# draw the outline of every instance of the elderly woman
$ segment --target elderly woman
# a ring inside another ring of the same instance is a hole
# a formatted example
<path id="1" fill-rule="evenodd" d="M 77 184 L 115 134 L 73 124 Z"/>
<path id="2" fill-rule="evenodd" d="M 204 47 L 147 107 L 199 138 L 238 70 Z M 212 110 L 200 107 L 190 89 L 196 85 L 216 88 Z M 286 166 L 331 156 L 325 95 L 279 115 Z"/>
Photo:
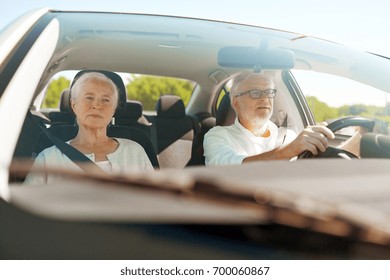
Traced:
<path id="1" fill-rule="evenodd" d="M 101 73 L 95 72 L 87 72 L 80 77 L 73 85 L 71 89 L 71 106 L 76 116 L 76 121 L 79 127 L 78 133 L 75 138 L 66 142 L 88 157 L 94 162 L 104 171 L 110 174 L 126 174 L 133 171 L 150 171 L 154 169 L 147 155 L 142 147 L 137 143 L 128 139 L 116 138 L 111 138 L 107 136 L 107 128 L 115 112 L 118 102 L 118 90 L 115 84 L 108 77 Z M 53 146 L 44 150 L 36 157 L 33 168 L 37 166 L 47 166 L 65 168 L 76 170 L 81 170 L 78 166 L 55 146 Z M 26 179 L 26 183 L 46 183 L 58 178 L 54 175 L 31 172 Z"/>

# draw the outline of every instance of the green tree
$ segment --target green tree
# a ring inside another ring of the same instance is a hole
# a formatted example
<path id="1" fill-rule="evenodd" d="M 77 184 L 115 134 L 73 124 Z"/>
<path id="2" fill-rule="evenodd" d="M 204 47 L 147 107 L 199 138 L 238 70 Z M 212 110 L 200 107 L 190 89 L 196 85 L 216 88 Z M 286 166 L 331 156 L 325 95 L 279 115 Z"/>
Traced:
<path id="1" fill-rule="evenodd" d="M 340 107 L 339 108 L 339 115 L 342 116 L 349 116 L 356 115 L 369 117 L 373 117 L 386 115 L 386 111 L 385 113 L 386 108 L 377 106 L 361 104 L 355 104 L 351 105 L 344 105 Z"/>
<path id="2" fill-rule="evenodd" d="M 192 82 L 185 80 L 167 77 L 162 77 L 141 75 L 141 76 L 136 75 L 132 75 L 129 84 L 126 86 L 127 90 L 128 99 L 135 100 L 142 102 L 144 110 L 154 110 L 157 101 L 161 95 L 170 94 L 179 96 L 183 101 L 185 105 L 187 105 L 191 96 L 194 86 Z"/>
<path id="3" fill-rule="evenodd" d="M 306 99 L 309 106 L 311 110 L 314 115 L 315 120 L 319 123 L 328 120 L 333 119 L 338 117 L 338 112 L 337 108 L 329 107 L 326 103 L 319 100 L 316 97 L 312 96 L 307 96 Z"/>
<path id="4" fill-rule="evenodd" d="M 47 89 L 46 95 L 44 101 L 42 105 L 43 108 L 57 108 L 59 105 L 60 95 L 63 90 L 69 88 L 70 84 L 70 80 L 62 76 L 57 79 L 52 80 L 49 85 Z"/>
<path id="5" fill-rule="evenodd" d="M 370 105 L 361 104 L 345 105 L 335 108 L 329 106 L 325 103 L 320 101 L 315 97 L 311 96 L 306 97 L 309 106 L 314 115 L 316 121 L 319 122 L 325 121 L 330 119 L 334 119 L 347 116 L 359 116 L 374 119 L 376 123 L 375 128 L 377 132 L 385 134 L 389 134 L 390 116 L 390 105 L 388 102 L 385 107 Z"/>

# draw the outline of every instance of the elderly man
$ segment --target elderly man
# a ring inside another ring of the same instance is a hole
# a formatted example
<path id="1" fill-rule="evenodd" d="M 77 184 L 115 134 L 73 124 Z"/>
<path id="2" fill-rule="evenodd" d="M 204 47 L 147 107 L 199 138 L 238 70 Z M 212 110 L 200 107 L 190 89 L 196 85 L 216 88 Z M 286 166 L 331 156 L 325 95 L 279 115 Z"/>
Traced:
<path id="1" fill-rule="evenodd" d="M 206 165 L 219 165 L 238 164 L 260 160 L 290 159 L 298 155 L 304 151 L 309 151 L 316 155 L 319 151 L 324 152 L 328 145 L 328 139 L 334 139 L 334 133 L 324 126 L 319 125 L 306 127 L 298 136 L 293 131 L 288 130 L 285 136 L 284 144 L 280 145 L 278 138 L 279 130 L 277 126 L 270 121 L 273 110 L 273 99 L 277 92 L 273 80 L 269 77 L 263 74 L 248 72 L 244 72 L 233 78 L 232 88 L 230 94 L 231 104 L 236 113 L 237 117 L 234 124 L 227 126 L 218 126 L 213 128 L 205 135 L 204 144 L 204 152 Z"/>

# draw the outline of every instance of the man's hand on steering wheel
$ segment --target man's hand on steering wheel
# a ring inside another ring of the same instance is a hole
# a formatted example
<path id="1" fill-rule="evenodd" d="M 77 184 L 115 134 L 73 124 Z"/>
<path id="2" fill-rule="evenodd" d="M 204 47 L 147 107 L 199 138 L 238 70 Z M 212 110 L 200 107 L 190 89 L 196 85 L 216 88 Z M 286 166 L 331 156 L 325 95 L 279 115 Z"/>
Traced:
<path id="1" fill-rule="evenodd" d="M 328 146 L 327 139 L 334 139 L 334 132 L 346 127 L 354 126 L 358 126 L 364 128 L 363 130 L 372 131 L 375 123 L 374 121 L 369 119 L 358 117 L 348 117 L 337 120 L 326 127 L 322 126 L 314 126 L 308 128 L 314 128 L 323 136 L 319 136 L 316 134 L 310 134 L 311 138 L 306 139 L 313 144 L 313 139 L 315 144 L 311 146 L 311 149 L 307 149 L 299 154 L 298 159 L 304 158 L 323 157 L 339 157 L 349 159 L 358 157 L 356 155 L 344 149 L 337 148 Z M 321 143 L 316 142 L 313 138 L 314 135 L 318 140 L 318 136 L 322 139 Z M 304 130 L 298 137 L 302 135 L 305 135 Z M 316 147 L 317 150 L 314 150 L 313 147 Z M 329 133 L 330 130 L 331 136 Z M 326 146 L 323 144 L 326 143 Z"/>
<path id="2" fill-rule="evenodd" d="M 310 152 L 311 154 L 316 155 L 320 152 L 325 152 L 328 147 L 329 143 L 329 139 L 335 139 L 334 133 L 330 129 L 325 126 L 321 125 L 316 125 L 314 126 L 309 126 L 304 129 L 296 138 L 296 139 L 289 144 L 289 148 L 294 151 L 295 154 L 300 154 L 306 151 Z"/>

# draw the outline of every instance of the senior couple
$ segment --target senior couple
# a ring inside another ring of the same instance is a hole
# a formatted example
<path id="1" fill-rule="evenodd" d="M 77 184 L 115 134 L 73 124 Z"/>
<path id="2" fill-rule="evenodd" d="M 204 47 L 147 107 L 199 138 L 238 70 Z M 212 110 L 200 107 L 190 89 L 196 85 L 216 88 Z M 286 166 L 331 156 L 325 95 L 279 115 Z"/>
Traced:
<path id="1" fill-rule="evenodd" d="M 309 151 L 315 154 L 326 149 L 328 145 L 328 140 L 334 138 L 334 134 L 325 126 L 317 125 L 307 127 L 298 135 L 288 129 L 283 146 L 277 146 L 279 128 L 270 121 L 273 110 L 273 101 L 277 91 L 271 78 L 262 74 L 250 72 L 243 72 L 234 77 L 230 94 L 231 104 L 237 115 L 235 122 L 229 126 L 217 126 L 213 128 L 205 135 L 204 146 L 204 153 L 207 165 L 217 165 L 238 164 L 260 160 L 283 159 L 290 159 L 305 151 Z M 76 116 L 76 121 L 79 128 L 76 137 L 67 143 L 86 155 L 103 170 L 110 174 L 125 174 L 131 171 L 150 171 L 154 169 L 143 148 L 135 142 L 127 139 L 117 138 L 111 138 L 107 136 L 107 128 L 115 112 L 118 102 L 118 89 L 111 79 L 99 72 L 85 72 L 74 84 L 71 88 L 71 106 Z M 34 166 L 47 166 L 54 165 L 76 170 L 80 168 L 56 147 L 53 146 L 42 151 L 35 160 Z M 30 172 L 26 178 L 26 182 L 39 184 L 48 182 L 56 178 L 49 174 Z"/>

